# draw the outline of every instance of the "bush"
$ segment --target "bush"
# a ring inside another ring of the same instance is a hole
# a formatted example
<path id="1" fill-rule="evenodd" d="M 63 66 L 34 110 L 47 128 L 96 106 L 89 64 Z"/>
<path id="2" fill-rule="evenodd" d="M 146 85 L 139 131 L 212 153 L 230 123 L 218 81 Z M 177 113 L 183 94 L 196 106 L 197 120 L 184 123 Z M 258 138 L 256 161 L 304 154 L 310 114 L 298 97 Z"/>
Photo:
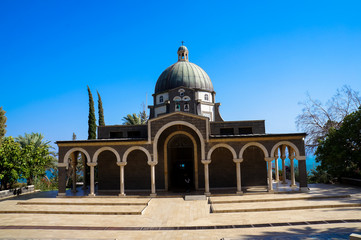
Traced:
<path id="1" fill-rule="evenodd" d="M 28 185 L 25 183 L 17 182 L 11 185 L 12 190 L 13 189 L 22 188 L 22 187 L 26 187 Z"/>
<path id="2" fill-rule="evenodd" d="M 336 181 L 327 171 L 323 170 L 318 167 L 315 169 L 311 169 L 311 171 L 309 177 L 309 183 L 333 183 Z"/>
<path id="3" fill-rule="evenodd" d="M 41 190 L 41 191 L 45 191 L 54 190 L 58 188 L 58 173 L 56 169 L 53 169 L 51 170 L 52 174 L 50 178 L 45 175 L 44 177 L 39 177 L 35 178 L 34 182 L 35 188 Z"/>

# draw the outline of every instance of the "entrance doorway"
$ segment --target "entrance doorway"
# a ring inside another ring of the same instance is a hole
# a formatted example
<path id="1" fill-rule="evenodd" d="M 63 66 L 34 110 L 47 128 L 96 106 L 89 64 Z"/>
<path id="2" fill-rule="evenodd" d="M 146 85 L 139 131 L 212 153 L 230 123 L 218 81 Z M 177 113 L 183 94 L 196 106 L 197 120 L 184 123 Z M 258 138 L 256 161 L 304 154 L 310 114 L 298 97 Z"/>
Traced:
<path id="1" fill-rule="evenodd" d="M 169 181 L 168 185 L 170 190 L 175 191 L 181 191 L 190 190 L 194 189 L 194 154 L 193 143 L 191 139 L 185 135 L 179 134 L 172 137 L 169 142 L 167 147 L 168 155 L 168 170 L 169 176 L 168 181 Z M 189 179 L 189 183 L 185 180 Z"/>

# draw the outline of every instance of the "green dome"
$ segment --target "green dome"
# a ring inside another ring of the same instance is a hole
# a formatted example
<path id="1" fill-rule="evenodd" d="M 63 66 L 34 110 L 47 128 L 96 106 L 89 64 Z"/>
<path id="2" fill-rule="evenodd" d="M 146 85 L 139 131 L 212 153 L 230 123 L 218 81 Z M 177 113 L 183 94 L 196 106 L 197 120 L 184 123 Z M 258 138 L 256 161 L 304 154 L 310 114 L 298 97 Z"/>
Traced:
<path id="1" fill-rule="evenodd" d="M 188 61 L 188 49 L 182 45 L 178 50 L 178 62 L 177 62 L 164 70 L 158 79 L 155 88 L 155 94 L 167 91 L 181 86 L 210 92 L 214 91 L 212 83 L 208 75 L 202 68 L 195 64 Z M 182 58 L 179 54 L 186 53 L 186 58 Z"/>

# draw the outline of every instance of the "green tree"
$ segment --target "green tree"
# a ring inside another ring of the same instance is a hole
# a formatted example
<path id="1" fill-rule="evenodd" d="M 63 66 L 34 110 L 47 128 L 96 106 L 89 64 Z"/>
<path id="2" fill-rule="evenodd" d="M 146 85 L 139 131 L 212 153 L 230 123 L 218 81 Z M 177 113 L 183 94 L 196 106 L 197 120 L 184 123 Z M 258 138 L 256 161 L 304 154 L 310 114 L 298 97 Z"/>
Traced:
<path id="1" fill-rule="evenodd" d="M 316 160 L 322 164 L 317 167 L 317 171 L 325 171 L 333 178 L 338 178 L 347 176 L 350 177 L 357 177 L 361 178 L 361 106 L 358 110 L 345 117 L 342 124 L 338 129 L 332 127 L 324 140 L 320 140 L 319 145 L 315 153 L 316 155 Z"/>
<path id="2" fill-rule="evenodd" d="M 7 189 L 20 178 L 24 167 L 23 157 L 22 159 L 21 155 L 21 148 L 20 144 L 16 142 L 12 137 L 5 137 L 0 147 L 0 177 L 1 189 Z"/>
<path id="3" fill-rule="evenodd" d="M 141 114 L 141 113 L 137 115 L 136 113 L 131 114 L 133 115 L 129 114 L 125 117 L 123 117 L 123 124 L 126 125 L 138 125 L 145 124 L 147 120 L 147 116 L 145 119 Z"/>
<path id="4" fill-rule="evenodd" d="M 29 134 L 25 133 L 24 136 L 20 136 L 15 139 L 20 144 L 21 148 L 21 155 L 23 162 L 24 166 L 23 171 L 23 177 L 27 179 L 27 184 L 33 184 L 36 177 L 37 178 L 43 178 L 47 170 L 55 167 L 55 153 L 51 150 L 53 149 L 50 144 L 50 141 L 45 141 L 43 135 L 39 133 L 33 133 Z"/>
<path id="5" fill-rule="evenodd" d="M 89 107 L 88 124 L 88 139 L 96 139 L 96 121 L 95 114 L 94 103 L 93 99 L 89 86 L 87 86 L 89 98 Z"/>
<path id="6" fill-rule="evenodd" d="M 104 115 L 103 111 L 102 100 L 100 95 L 98 91 L 97 90 L 98 100 L 98 114 L 99 118 L 98 120 L 99 126 L 105 126 Z"/>
<path id="7" fill-rule="evenodd" d="M 33 144 L 29 144 L 22 148 L 22 153 L 21 155 L 24 161 L 25 166 L 23 172 L 23 177 L 27 179 L 27 184 L 33 184 L 35 179 L 38 178 L 42 179 L 46 174 L 46 170 L 52 168 L 54 165 L 54 158 L 51 153 L 48 147 L 44 146 L 37 147 Z"/>
<path id="8" fill-rule="evenodd" d="M 5 135 L 6 131 L 6 123 L 7 119 L 5 115 L 6 112 L 1 108 L 3 107 L 0 107 L 0 145 L 2 140 L 2 139 Z"/>
<path id="9" fill-rule="evenodd" d="M 50 143 L 50 141 L 44 141 L 44 137 L 42 134 L 38 133 L 30 133 L 32 134 L 25 133 L 24 136 L 19 136 L 15 138 L 16 142 L 17 142 L 22 146 L 20 147 L 24 148 L 28 145 L 34 145 L 34 147 L 46 147 L 51 148 Z"/>
<path id="10" fill-rule="evenodd" d="M 143 109 L 139 114 L 134 113 L 132 114 L 128 114 L 125 118 L 124 116 L 122 120 L 124 125 L 139 125 L 146 124 L 148 120 L 148 115 L 146 114 L 144 102 L 142 105 Z"/>
<path id="11" fill-rule="evenodd" d="M 75 133 L 73 131 L 72 139 L 74 142 L 77 138 L 77 137 Z"/>

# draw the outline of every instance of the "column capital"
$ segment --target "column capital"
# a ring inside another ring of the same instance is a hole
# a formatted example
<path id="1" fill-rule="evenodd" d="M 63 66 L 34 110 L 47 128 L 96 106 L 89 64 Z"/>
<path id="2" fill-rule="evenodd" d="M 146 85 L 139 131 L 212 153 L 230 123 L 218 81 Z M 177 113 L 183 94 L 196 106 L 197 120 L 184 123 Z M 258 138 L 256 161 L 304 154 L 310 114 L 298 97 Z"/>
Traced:
<path id="1" fill-rule="evenodd" d="M 88 166 L 93 167 L 97 166 L 97 162 L 88 162 L 87 164 Z"/>
<path id="2" fill-rule="evenodd" d="M 69 164 L 65 163 L 61 162 L 63 163 L 59 163 L 58 162 L 57 167 L 68 167 L 68 165 Z"/>
<path id="3" fill-rule="evenodd" d="M 264 160 L 268 162 L 270 162 L 274 160 L 274 158 L 270 157 L 265 157 Z"/>
<path id="4" fill-rule="evenodd" d="M 282 160 L 285 160 L 286 159 L 286 155 L 282 154 L 281 157 Z"/>
<path id="5" fill-rule="evenodd" d="M 240 159 L 233 159 L 234 164 L 235 163 L 239 163 L 243 162 L 243 158 L 238 158 Z"/>
<path id="6" fill-rule="evenodd" d="M 124 162 L 120 161 L 122 162 L 117 162 L 117 165 L 120 166 L 126 166 L 127 164 L 127 162 Z"/>
<path id="7" fill-rule="evenodd" d="M 295 158 L 298 160 L 306 160 L 306 156 L 296 156 Z"/>
<path id="8" fill-rule="evenodd" d="M 147 162 L 148 165 L 153 166 L 157 165 L 159 163 L 156 161 L 151 161 L 151 160 Z"/>
<path id="9" fill-rule="evenodd" d="M 207 160 L 203 159 L 205 160 L 201 160 L 202 164 L 207 165 L 211 163 L 211 160 Z"/>
<path id="10" fill-rule="evenodd" d="M 289 158 L 290 160 L 294 160 L 295 158 L 295 156 L 294 155 L 290 155 Z"/>

